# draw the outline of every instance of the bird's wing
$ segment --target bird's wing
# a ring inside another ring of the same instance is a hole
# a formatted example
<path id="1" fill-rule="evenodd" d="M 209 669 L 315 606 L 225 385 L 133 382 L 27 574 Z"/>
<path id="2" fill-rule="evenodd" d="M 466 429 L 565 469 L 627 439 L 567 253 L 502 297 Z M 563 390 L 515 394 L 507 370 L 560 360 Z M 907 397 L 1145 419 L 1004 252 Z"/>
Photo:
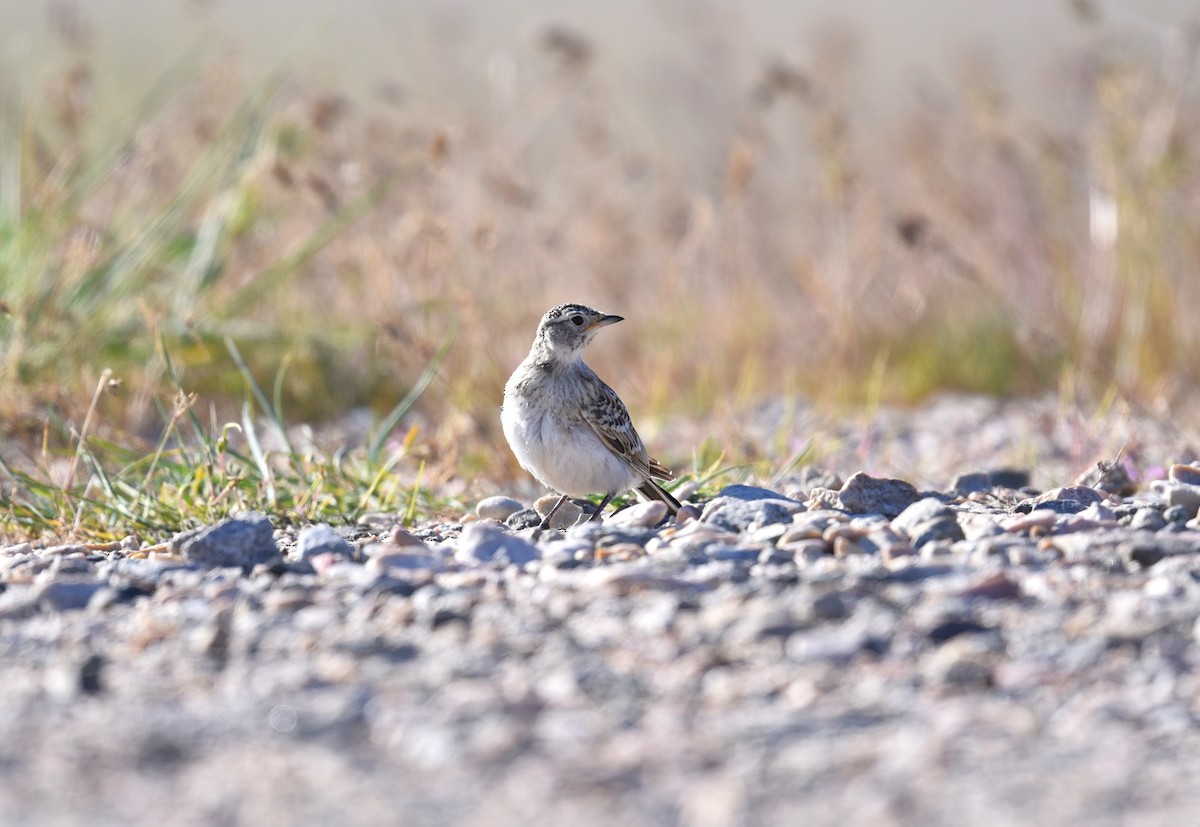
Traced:
<path id="1" fill-rule="evenodd" d="M 659 462 L 649 457 L 642 440 L 634 427 L 626 407 L 614 391 L 602 382 L 598 380 L 585 408 L 584 419 L 606 446 L 617 455 L 627 461 L 646 478 L 674 479 L 673 473 Z"/>

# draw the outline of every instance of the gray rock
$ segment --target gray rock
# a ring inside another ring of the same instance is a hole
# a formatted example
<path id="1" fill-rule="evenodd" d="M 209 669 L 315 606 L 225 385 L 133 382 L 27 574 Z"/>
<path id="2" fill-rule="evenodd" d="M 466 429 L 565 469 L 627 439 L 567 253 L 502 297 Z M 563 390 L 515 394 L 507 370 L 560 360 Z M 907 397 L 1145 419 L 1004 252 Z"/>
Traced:
<path id="1" fill-rule="evenodd" d="M 722 547 L 707 548 L 706 553 L 711 561 L 725 561 L 751 563 L 757 562 L 761 553 L 761 549 L 754 548 Z"/>
<path id="2" fill-rule="evenodd" d="M 1017 490 L 1029 487 L 1031 480 L 1029 472 L 1017 469 L 1002 469 L 989 470 L 988 475 L 992 487 L 997 487 Z"/>
<path id="3" fill-rule="evenodd" d="M 578 523 L 585 513 L 585 508 L 571 500 L 567 500 L 555 513 L 549 527 L 558 530 L 566 530 Z M 552 510 L 559 500 L 559 495 L 548 495 L 538 499 L 533 506 L 540 518 L 544 518 Z M 589 505 L 588 514 L 594 509 Z"/>
<path id="4" fill-rule="evenodd" d="M 770 498 L 752 500 L 718 497 L 706 505 L 701 520 L 728 531 L 739 533 L 745 532 L 752 526 L 762 526 L 777 523 L 790 523 L 794 512 L 803 507 L 794 501 Z"/>
<path id="5" fill-rule="evenodd" d="M 1129 521 L 1129 527 L 1134 530 L 1157 531 L 1163 528 L 1167 525 L 1167 521 L 1160 510 L 1146 507 L 1138 509 Z"/>
<path id="6" fill-rule="evenodd" d="M 935 541 L 955 541 L 964 539 L 964 534 L 958 523 L 956 513 L 942 502 L 934 498 L 925 498 L 911 505 L 892 521 L 892 527 L 906 534 L 910 539 L 914 548 L 919 549 L 927 543 Z"/>
<path id="7" fill-rule="evenodd" d="M 331 553 L 347 556 L 353 555 L 357 549 L 340 534 L 327 524 L 318 524 L 305 527 L 299 534 L 296 546 L 295 557 L 302 561 L 306 561 L 316 554 Z"/>
<path id="8" fill-rule="evenodd" d="M 491 520 L 481 520 L 466 525 L 460 537 L 455 559 L 464 564 L 499 563 L 522 565 L 538 559 L 541 555 L 537 547 L 507 530 L 498 522 Z"/>
<path id="9" fill-rule="evenodd" d="M 849 616 L 850 612 L 845 600 L 838 592 L 828 592 L 818 596 L 814 599 L 811 607 L 813 615 L 817 618 L 823 620 L 838 620 Z"/>
<path id="10" fill-rule="evenodd" d="M 973 472 L 958 475 L 951 484 L 949 490 L 953 493 L 960 496 L 966 496 L 972 493 L 989 491 L 993 488 L 990 475 L 984 472 Z"/>
<path id="11" fill-rule="evenodd" d="M 1050 490 L 1036 497 L 1021 501 L 1013 509 L 1018 512 L 1029 513 L 1034 510 L 1045 509 L 1062 514 L 1077 513 L 1096 503 L 1104 501 L 1107 495 L 1093 488 L 1082 486 L 1070 486 Z"/>
<path id="12" fill-rule="evenodd" d="M 608 547 L 624 543 L 645 547 L 649 540 L 657 536 L 657 532 L 651 528 L 615 525 L 608 523 L 588 521 L 575 526 L 568 531 L 567 538 L 575 540 L 585 540 L 592 543 L 595 548 Z"/>
<path id="13" fill-rule="evenodd" d="M 203 527 L 176 535 L 170 542 L 171 551 L 198 565 L 215 568 L 224 567 L 241 567 L 247 569 L 259 564 L 275 562 L 281 558 L 273 534 L 273 528 L 268 518 L 260 512 L 252 512 L 226 519 L 212 526 Z"/>
<path id="14" fill-rule="evenodd" d="M 44 609 L 57 612 L 77 610 L 85 608 L 100 589 L 104 588 L 104 583 L 93 580 L 55 579 L 42 585 L 35 591 L 35 597 L 39 606 Z"/>
<path id="15" fill-rule="evenodd" d="M 896 517 L 909 506 L 920 500 L 921 496 L 914 486 L 902 480 L 873 478 L 860 471 L 849 478 L 838 493 L 838 498 L 841 508 L 855 514 L 882 514 L 890 519 Z"/>
<path id="16" fill-rule="evenodd" d="M 1075 485 L 1093 488 L 1121 496 L 1132 496 L 1136 491 L 1138 486 L 1130 477 L 1126 468 L 1122 463 L 1102 460 L 1080 475 L 1075 481 Z"/>
<path id="17" fill-rule="evenodd" d="M 369 558 L 366 563 L 367 570 L 381 574 L 393 573 L 397 571 L 410 572 L 435 572 L 444 570 L 446 566 L 445 561 L 441 555 L 424 547 L 410 546 L 399 547 L 389 544 L 375 544 L 367 548 Z"/>
<path id="18" fill-rule="evenodd" d="M 484 519 L 491 519 L 502 522 L 523 509 L 522 503 L 510 497 L 502 496 L 493 496 L 481 500 L 476 507 L 476 515 Z"/>
<path id="19" fill-rule="evenodd" d="M 1189 514 L 1188 509 L 1182 506 L 1173 506 L 1163 510 L 1163 517 L 1169 523 L 1173 523 L 1182 524 L 1187 522 L 1193 515 Z"/>
<path id="20" fill-rule="evenodd" d="M 657 525 L 667 516 L 667 508 L 665 504 L 659 501 L 647 501 L 633 504 L 610 516 L 607 522 L 612 525 L 650 528 Z"/>
<path id="21" fill-rule="evenodd" d="M 517 512 L 509 516 L 503 523 L 510 528 L 517 531 L 535 527 L 540 524 L 542 517 L 534 508 L 528 508 Z"/>
<path id="22" fill-rule="evenodd" d="M 821 487 L 814 487 L 808 491 L 808 498 L 804 504 L 809 510 L 825 510 L 834 509 L 841 510 L 841 505 L 838 495 L 838 491 Z"/>
<path id="23" fill-rule="evenodd" d="M 1200 467 L 1193 465 L 1175 464 L 1168 469 L 1168 479 L 1172 482 L 1194 485 L 1200 485 Z"/>
<path id="24" fill-rule="evenodd" d="M 727 486 L 719 491 L 715 499 L 724 498 L 746 501 L 775 500 L 782 500 L 798 504 L 798 501 L 792 499 L 781 493 L 760 487 L 737 484 Z"/>
<path id="25" fill-rule="evenodd" d="M 1180 506 L 1195 514 L 1200 507 L 1200 485 L 1180 482 L 1171 482 L 1165 487 L 1164 495 L 1168 507 Z"/>

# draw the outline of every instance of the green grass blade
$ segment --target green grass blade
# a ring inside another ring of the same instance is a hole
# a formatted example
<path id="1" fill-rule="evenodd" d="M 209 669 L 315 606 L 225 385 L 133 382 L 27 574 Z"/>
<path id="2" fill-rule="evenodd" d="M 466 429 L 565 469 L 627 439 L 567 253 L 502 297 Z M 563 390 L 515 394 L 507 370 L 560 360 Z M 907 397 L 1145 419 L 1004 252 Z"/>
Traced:
<path id="1" fill-rule="evenodd" d="M 252 409 L 248 401 L 242 404 L 242 425 L 252 457 L 260 475 L 261 480 L 265 488 L 268 504 L 275 506 L 277 499 L 277 494 L 273 474 L 260 443 L 253 421 Z"/>
<path id="2" fill-rule="evenodd" d="M 233 340 L 229 337 L 224 337 L 225 345 L 252 394 L 265 415 L 269 417 L 286 453 L 290 455 L 295 453 L 287 434 L 286 422 L 283 420 L 281 408 L 276 408 L 266 394 L 264 390 L 254 377 Z"/>
<path id="3" fill-rule="evenodd" d="M 451 327 L 438 349 L 432 357 L 421 375 L 405 397 L 392 409 L 369 441 L 367 452 L 368 465 L 373 467 L 377 464 L 384 445 L 401 420 L 409 411 L 432 382 L 449 351 L 457 332 L 457 323 Z"/>

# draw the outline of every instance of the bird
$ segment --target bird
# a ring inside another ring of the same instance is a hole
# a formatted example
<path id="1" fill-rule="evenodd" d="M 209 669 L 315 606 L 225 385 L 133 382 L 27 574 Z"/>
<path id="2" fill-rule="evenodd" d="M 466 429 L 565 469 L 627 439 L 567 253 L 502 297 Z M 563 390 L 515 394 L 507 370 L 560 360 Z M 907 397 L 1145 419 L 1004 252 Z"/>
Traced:
<path id="1" fill-rule="evenodd" d="M 663 502 L 672 516 L 682 507 L 678 500 L 655 480 L 674 480 L 674 473 L 649 455 L 620 397 L 583 360 L 583 352 L 600 329 L 624 320 L 621 316 L 603 313 L 581 304 L 567 303 L 553 307 L 541 319 L 529 354 L 506 382 L 500 417 L 505 437 L 520 465 L 545 486 L 561 496 L 539 526 L 544 530 L 569 497 L 602 494 L 603 498 L 590 519 L 596 521 L 613 498 L 629 490 L 636 490 L 642 497 Z"/>

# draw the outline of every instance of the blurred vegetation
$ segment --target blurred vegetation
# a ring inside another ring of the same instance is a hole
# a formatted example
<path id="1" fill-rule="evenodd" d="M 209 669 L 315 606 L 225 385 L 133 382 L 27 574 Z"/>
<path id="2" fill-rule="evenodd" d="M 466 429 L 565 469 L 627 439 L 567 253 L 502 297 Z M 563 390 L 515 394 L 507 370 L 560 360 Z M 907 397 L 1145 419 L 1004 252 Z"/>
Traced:
<path id="1" fill-rule="evenodd" d="M 603 48 L 584 33 L 550 25 L 515 61 L 489 104 L 440 121 L 392 99 L 359 109 L 290 66 L 265 79 L 247 82 L 227 55 L 191 52 L 129 111 L 118 134 L 94 134 L 90 86 L 98 51 L 76 28 L 62 27 L 64 63 L 45 89 L 10 69 L 0 99 L 0 420 L 12 437 L 3 454 L 33 485 L 37 450 L 78 452 L 80 423 L 94 409 L 92 432 L 137 471 L 172 429 L 171 451 L 198 451 L 185 468 L 211 467 L 227 421 L 239 423 L 231 438 L 245 445 L 247 386 L 277 384 L 270 410 L 293 425 L 333 423 L 332 442 L 364 439 L 347 417 L 365 407 L 379 420 L 409 393 L 405 416 L 391 421 L 408 463 L 427 462 L 426 481 L 509 475 L 516 467 L 500 446 L 496 412 L 504 383 L 545 307 L 577 299 L 625 314 L 631 323 L 596 349 L 594 362 L 641 414 L 717 418 L 762 399 L 794 393 L 837 405 L 916 400 L 945 388 L 1008 395 L 1056 388 L 1169 402 L 1194 385 L 1200 371 L 1200 327 L 1186 320 L 1200 297 L 1200 157 L 1195 32 L 1172 33 L 1171 50 L 1158 60 L 1102 35 L 1058 73 L 1069 116 L 1049 127 L 1007 98 L 997 74 L 978 64 L 923 89 L 886 160 L 869 159 L 847 105 L 856 71 L 852 32 L 812 44 L 812 65 L 746 59 L 733 39 L 711 37 L 723 22 L 700 15 L 681 34 L 692 43 L 675 74 L 696 79 L 676 91 L 711 153 L 707 183 L 684 173 L 670 146 L 649 147 L 622 128 L 621 98 L 637 91 L 607 88 L 592 68 Z M 183 448 L 175 402 L 194 393 L 210 416 Z M 748 67 L 728 77 L 710 78 L 716 65 Z M 376 440 L 366 478 L 385 463 Z M 277 445 L 295 471 L 300 454 Z"/>

